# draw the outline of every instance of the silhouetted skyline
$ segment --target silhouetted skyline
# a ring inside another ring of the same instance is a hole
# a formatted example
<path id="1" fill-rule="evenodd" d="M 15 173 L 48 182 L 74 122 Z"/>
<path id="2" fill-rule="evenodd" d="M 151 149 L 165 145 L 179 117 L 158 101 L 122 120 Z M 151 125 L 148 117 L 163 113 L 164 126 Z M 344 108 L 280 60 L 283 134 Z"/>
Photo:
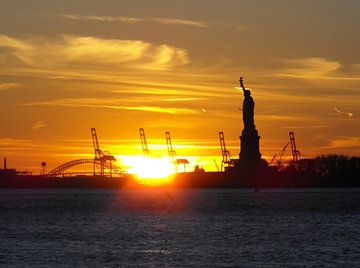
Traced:
<path id="1" fill-rule="evenodd" d="M 102 145 L 119 158 L 123 155 L 134 156 L 143 154 L 137 132 L 140 127 L 146 128 L 150 150 L 157 156 L 167 155 L 164 131 L 171 131 L 174 135 L 173 145 L 177 153 L 195 163 L 200 161 L 208 170 L 215 169 L 213 159 L 221 156 L 217 132 L 225 131 L 228 148 L 234 156 L 239 153 L 239 138 L 242 128 L 242 93 L 236 89 L 239 75 L 246 76 L 246 86 L 252 90 L 256 102 L 255 113 L 256 127 L 261 135 L 261 154 L 268 160 L 288 142 L 288 131 L 295 131 L 299 147 L 307 156 L 334 153 L 360 156 L 360 94 L 359 15 L 360 2 L 355 0 L 337 1 L 328 0 L 291 2 L 282 0 L 270 1 L 225 1 L 159 1 L 89 1 L 82 0 L 63 2 L 13 0 L 0 3 L 0 138 L 1 158 L 8 157 L 9 166 L 40 171 L 40 163 L 45 160 L 51 168 L 67 160 L 91 157 L 93 153 L 89 129 L 94 126 L 100 131 Z"/>

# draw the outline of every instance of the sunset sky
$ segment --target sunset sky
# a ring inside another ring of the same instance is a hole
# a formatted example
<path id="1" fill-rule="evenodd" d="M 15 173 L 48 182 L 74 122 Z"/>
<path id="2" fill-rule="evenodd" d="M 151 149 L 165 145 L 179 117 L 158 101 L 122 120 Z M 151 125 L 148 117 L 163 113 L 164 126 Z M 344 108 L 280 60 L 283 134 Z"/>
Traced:
<path id="1" fill-rule="evenodd" d="M 93 157 L 90 127 L 96 127 L 102 148 L 117 156 L 120 162 L 125 162 L 128 156 L 142 155 L 138 129 L 144 127 L 152 156 L 167 156 L 164 132 L 170 130 L 175 150 L 180 157 L 188 157 L 193 164 L 203 165 L 208 170 L 216 170 L 214 159 L 221 155 L 217 132 L 223 131 L 230 151 L 235 158 L 239 153 L 239 137 L 243 127 L 241 115 L 242 93 L 236 89 L 240 75 L 244 77 L 246 86 L 251 89 L 255 102 L 255 123 L 261 137 L 260 145 L 263 158 L 270 158 L 288 142 L 288 131 L 294 131 L 300 151 L 309 157 L 321 154 L 335 153 L 360 156 L 360 0 L 318 0 L 314 1 L 264 0 L 94 0 L 51 1 L 47 0 L 0 0 L 0 158 L 8 157 L 8 167 L 39 172 L 41 162 L 46 160 L 49 169 L 69 160 Z"/>

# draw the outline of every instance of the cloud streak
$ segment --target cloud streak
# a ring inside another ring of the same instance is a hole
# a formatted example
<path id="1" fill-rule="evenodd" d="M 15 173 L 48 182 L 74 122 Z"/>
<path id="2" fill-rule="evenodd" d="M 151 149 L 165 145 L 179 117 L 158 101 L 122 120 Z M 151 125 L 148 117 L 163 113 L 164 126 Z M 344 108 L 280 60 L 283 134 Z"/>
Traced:
<path id="1" fill-rule="evenodd" d="M 346 149 L 353 148 L 359 150 L 360 148 L 360 137 L 337 137 L 331 141 L 330 145 L 325 148 L 330 149 Z"/>
<path id="2" fill-rule="evenodd" d="M 42 128 L 47 127 L 47 123 L 46 125 L 43 121 L 38 121 L 32 126 L 32 130 L 35 131 L 37 131 Z"/>
<path id="3" fill-rule="evenodd" d="M 289 67 L 280 71 L 279 76 L 291 77 L 298 78 L 331 78 L 332 74 L 334 77 L 337 71 L 338 72 L 342 66 L 339 62 L 335 61 L 331 61 L 323 58 L 317 57 L 313 57 L 309 58 L 291 59 L 285 60 L 282 61 L 291 67 Z"/>
<path id="4" fill-rule="evenodd" d="M 31 46 L 21 40 L 4 35 L 0 34 L 0 47 L 13 49 L 20 50 L 24 50 L 31 49 Z"/>
<path id="5" fill-rule="evenodd" d="M 121 105 L 121 106 L 114 104 L 114 100 L 84 99 L 58 99 L 51 101 L 35 102 L 23 104 L 25 106 L 58 106 L 80 108 L 93 108 L 100 109 L 98 108 L 108 109 L 123 110 L 144 112 L 148 112 L 177 115 L 180 114 L 198 114 L 198 112 L 194 110 L 186 108 L 172 107 L 150 106 L 146 106 L 140 105 L 136 106 L 132 105 L 131 106 Z M 43 127 L 43 122 L 38 122 L 39 124 L 38 128 Z"/>
<path id="6" fill-rule="evenodd" d="M 279 61 L 287 66 L 284 68 L 280 68 L 274 72 L 279 77 L 302 79 L 317 80 L 317 82 L 321 82 L 328 81 L 332 83 L 336 82 L 343 83 L 344 81 L 351 82 L 356 82 L 360 81 L 356 65 L 347 65 L 340 62 L 320 57 L 313 57 L 309 58 L 283 59 Z"/>
<path id="7" fill-rule="evenodd" d="M 22 84 L 16 83 L 0 83 L 0 91 L 5 90 L 6 90 L 10 89 L 15 88 L 21 85 Z"/>
<path id="8" fill-rule="evenodd" d="M 66 19 L 73 20 L 79 20 L 106 22 L 118 22 L 130 24 L 151 22 L 161 24 L 180 26 L 186 26 L 202 28 L 206 28 L 208 26 L 204 23 L 199 21 L 175 18 L 160 18 L 154 17 L 150 18 L 128 17 L 121 16 L 117 17 L 109 16 L 96 16 L 90 15 L 88 16 L 72 14 L 65 14 L 61 16 Z"/>
<path id="9" fill-rule="evenodd" d="M 139 40 L 104 39 L 91 36 L 85 36 L 63 35 L 53 38 L 42 37 L 24 40 L 12 38 L 5 35 L 0 35 L 0 48 L 8 48 L 5 52 L 9 57 L 14 56 L 24 64 L 41 69 L 48 68 L 53 68 L 53 69 L 77 67 L 77 68 L 96 69 L 105 67 L 122 68 L 136 68 L 161 71 L 169 70 L 178 66 L 183 66 L 189 63 L 188 54 L 186 50 L 165 44 L 157 45 Z"/>

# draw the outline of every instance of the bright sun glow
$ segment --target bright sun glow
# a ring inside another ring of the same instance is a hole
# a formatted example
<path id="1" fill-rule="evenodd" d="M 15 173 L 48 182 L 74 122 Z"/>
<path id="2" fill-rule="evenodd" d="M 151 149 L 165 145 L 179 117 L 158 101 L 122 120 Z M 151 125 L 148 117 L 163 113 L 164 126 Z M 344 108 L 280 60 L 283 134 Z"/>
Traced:
<path id="1" fill-rule="evenodd" d="M 153 157 L 135 156 L 130 156 L 126 157 L 122 157 L 122 161 L 123 165 L 128 167 L 127 170 L 128 173 L 137 175 L 141 183 L 145 184 L 154 185 L 165 184 L 170 182 L 169 176 L 175 173 L 175 169 L 174 165 L 170 163 L 168 157 L 157 158 Z"/>

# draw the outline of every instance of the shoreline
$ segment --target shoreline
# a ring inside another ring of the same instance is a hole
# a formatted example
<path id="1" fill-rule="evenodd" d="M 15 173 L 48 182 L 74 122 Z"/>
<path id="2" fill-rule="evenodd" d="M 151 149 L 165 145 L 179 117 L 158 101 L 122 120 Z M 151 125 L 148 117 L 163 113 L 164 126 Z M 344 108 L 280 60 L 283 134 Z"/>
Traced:
<path id="1" fill-rule="evenodd" d="M 273 172 L 269 171 L 255 174 L 228 173 L 226 172 L 192 172 L 175 174 L 169 177 L 169 182 L 162 184 L 149 184 L 141 183 L 135 175 L 128 174 L 122 177 L 81 176 L 71 177 L 22 176 L 13 175 L 7 176 L 0 176 L 0 189 L 41 189 L 50 188 L 59 189 L 63 188 L 86 189 L 189 189 L 259 189 L 282 188 L 296 189 L 303 188 L 351 188 L 360 187 L 360 180 L 353 177 L 348 177 L 344 175 L 344 178 L 339 177 L 335 178 L 319 178 L 312 176 L 305 176 L 301 174 L 293 172 Z"/>

